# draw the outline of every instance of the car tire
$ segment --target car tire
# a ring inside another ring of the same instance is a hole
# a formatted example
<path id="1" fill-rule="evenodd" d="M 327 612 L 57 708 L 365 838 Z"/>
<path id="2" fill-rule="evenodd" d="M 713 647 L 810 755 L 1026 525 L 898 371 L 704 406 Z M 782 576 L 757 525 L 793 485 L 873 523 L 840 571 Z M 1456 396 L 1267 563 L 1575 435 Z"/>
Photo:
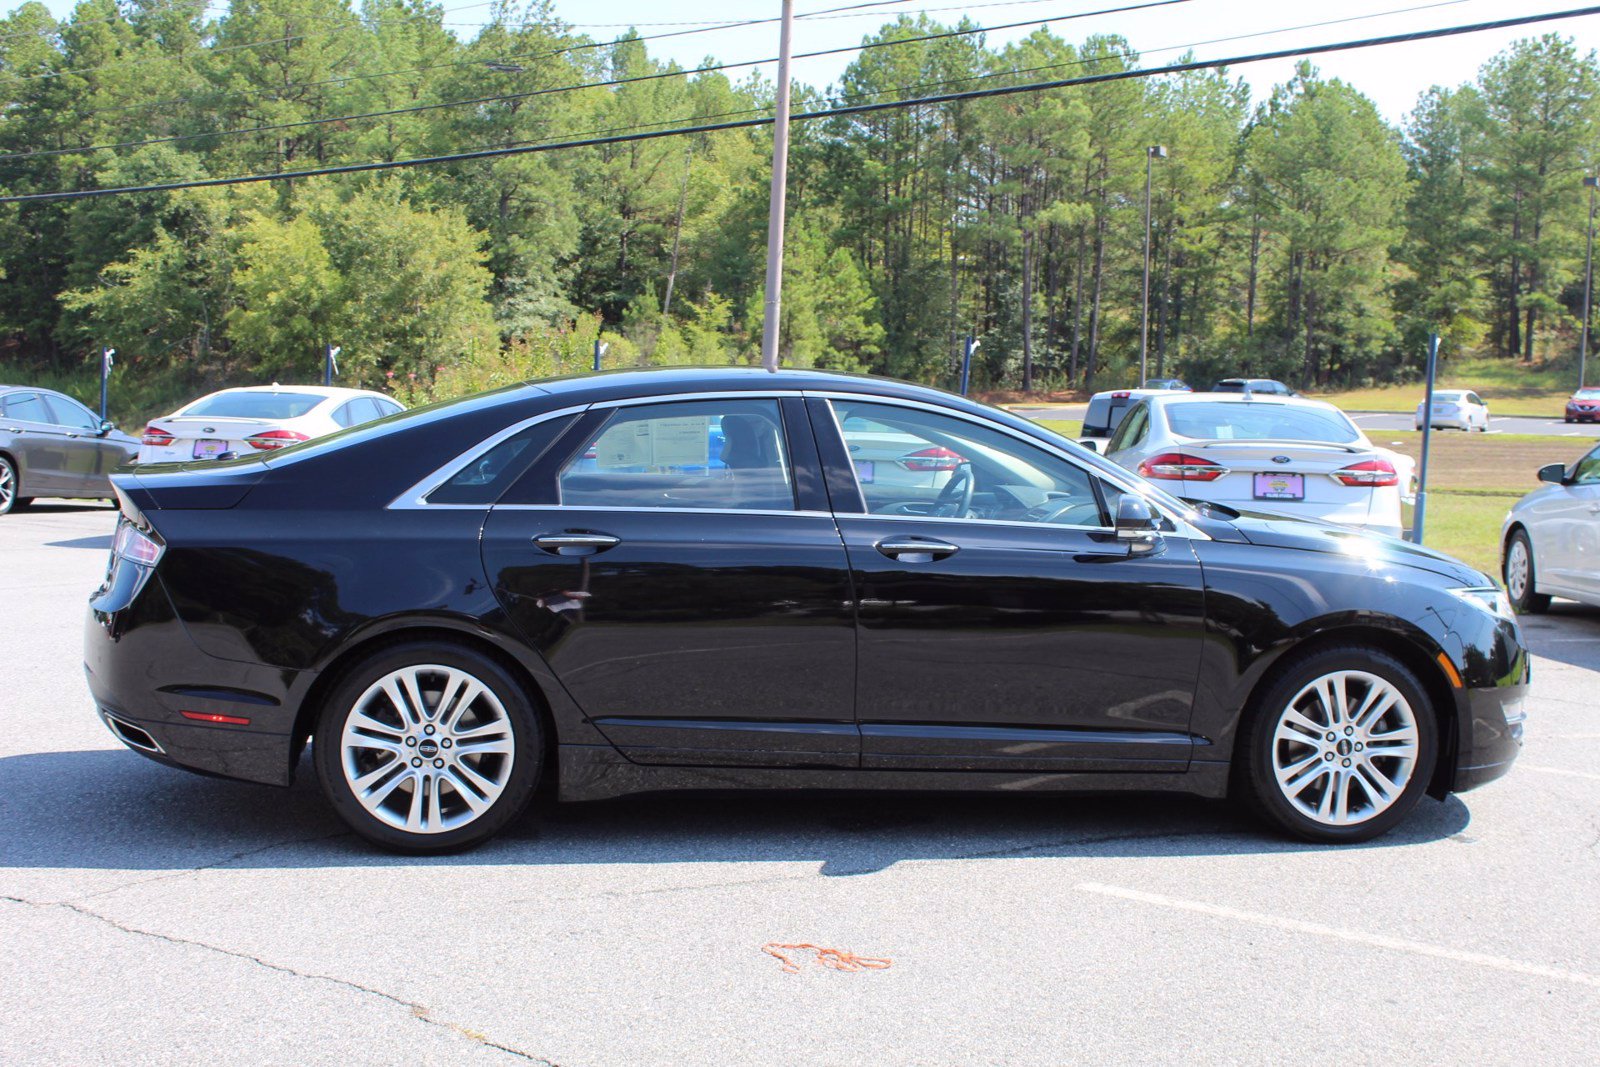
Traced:
<path id="1" fill-rule="evenodd" d="M 1533 546 L 1525 529 L 1517 528 L 1506 541 L 1502 566 L 1502 577 L 1513 608 L 1520 614 L 1538 614 L 1547 611 L 1551 603 L 1551 596 L 1536 592 L 1536 570 Z"/>
<path id="2" fill-rule="evenodd" d="M 14 462 L 7 456 L 0 455 L 0 516 L 24 508 L 31 502 L 31 498 L 24 498 L 19 495 L 21 486 L 19 474 Z"/>
<path id="3" fill-rule="evenodd" d="M 1234 792 L 1260 817 L 1297 838 L 1324 843 L 1356 843 L 1388 832 L 1408 815 L 1427 790 L 1436 763 L 1439 731 L 1426 691 L 1412 670 L 1386 652 L 1366 646 L 1331 646 L 1295 658 L 1273 676 L 1242 718 L 1234 768 Z"/>
<path id="4" fill-rule="evenodd" d="M 343 820 L 359 835 L 384 849 L 413 854 L 453 852 L 473 847 L 493 836 L 526 809 L 539 783 L 546 743 L 540 718 L 523 686 L 497 661 L 466 646 L 432 642 L 409 642 L 380 649 L 348 670 L 327 694 L 314 736 L 313 758 L 324 793 Z"/>

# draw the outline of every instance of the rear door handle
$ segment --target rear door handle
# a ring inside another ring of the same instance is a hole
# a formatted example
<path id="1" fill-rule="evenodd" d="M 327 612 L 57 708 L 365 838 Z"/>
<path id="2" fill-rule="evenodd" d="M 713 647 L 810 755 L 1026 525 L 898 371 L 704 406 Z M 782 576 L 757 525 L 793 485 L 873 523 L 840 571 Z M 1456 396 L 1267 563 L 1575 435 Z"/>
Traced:
<path id="1" fill-rule="evenodd" d="M 959 550 L 958 546 L 940 540 L 928 538 L 908 537 L 906 538 L 888 538 L 881 540 L 875 544 L 876 549 L 884 555 L 905 563 L 927 563 L 950 556 Z"/>
<path id="2" fill-rule="evenodd" d="M 587 556 L 609 549 L 620 543 L 620 538 L 614 536 L 590 532 L 565 532 L 557 534 L 540 535 L 533 538 L 535 544 L 546 551 L 556 555 L 567 556 Z"/>

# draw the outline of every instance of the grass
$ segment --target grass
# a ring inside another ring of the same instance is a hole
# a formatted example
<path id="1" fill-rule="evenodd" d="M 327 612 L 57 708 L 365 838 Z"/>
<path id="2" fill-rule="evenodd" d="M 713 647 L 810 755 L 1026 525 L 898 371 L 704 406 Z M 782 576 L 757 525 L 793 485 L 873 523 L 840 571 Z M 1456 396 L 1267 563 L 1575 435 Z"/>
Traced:
<path id="1" fill-rule="evenodd" d="M 1492 575 L 1499 575 L 1499 535 L 1505 515 L 1516 501 L 1537 486 L 1536 470 L 1549 463 L 1571 464 L 1593 445 L 1592 440 L 1535 435 L 1479 434 L 1437 431 L 1432 435 L 1424 543 Z M 1373 442 L 1420 460 L 1422 435 L 1414 430 L 1371 433 Z M 1071 420 L 1038 420 L 1040 425 L 1074 440 L 1081 424 Z M 1407 507 L 1404 521 L 1411 523 L 1411 509 Z"/>
<path id="2" fill-rule="evenodd" d="M 1576 386 L 1576 368 L 1565 363 L 1524 364 L 1517 360 L 1487 357 L 1452 361 L 1441 366 L 1435 388 L 1473 389 L 1486 401 L 1493 415 L 1561 417 L 1566 400 Z M 1331 402 L 1347 411 L 1390 411 L 1411 412 L 1422 399 L 1423 386 L 1420 382 L 1313 394 L 1318 399 Z"/>

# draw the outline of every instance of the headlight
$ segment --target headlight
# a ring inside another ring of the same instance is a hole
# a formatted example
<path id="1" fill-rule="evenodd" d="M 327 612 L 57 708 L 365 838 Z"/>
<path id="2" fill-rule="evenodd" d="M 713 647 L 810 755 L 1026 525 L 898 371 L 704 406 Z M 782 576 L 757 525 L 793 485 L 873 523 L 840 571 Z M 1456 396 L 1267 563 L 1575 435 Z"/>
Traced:
<path id="1" fill-rule="evenodd" d="M 1459 598 L 1495 616 L 1509 620 L 1515 620 L 1515 613 L 1507 596 L 1500 588 L 1493 586 L 1450 589 L 1450 592 Z"/>

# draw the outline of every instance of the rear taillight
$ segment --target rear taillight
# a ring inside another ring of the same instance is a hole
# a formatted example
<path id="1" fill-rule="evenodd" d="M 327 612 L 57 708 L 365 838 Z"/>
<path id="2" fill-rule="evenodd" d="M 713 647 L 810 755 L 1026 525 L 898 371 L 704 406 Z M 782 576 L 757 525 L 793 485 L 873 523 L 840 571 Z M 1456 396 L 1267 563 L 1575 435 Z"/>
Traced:
<path id="1" fill-rule="evenodd" d="M 1141 461 L 1136 472 L 1144 478 L 1157 480 L 1178 480 L 1208 482 L 1213 481 L 1230 472 L 1228 468 L 1201 458 L 1175 452 L 1163 454 Z"/>
<path id="2" fill-rule="evenodd" d="M 1396 470 L 1387 460 L 1373 459 L 1351 465 L 1334 472 L 1330 476 L 1345 486 L 1369 487 L 1398 486 L 1398 476 Z"/>
<path id="3" fill-rule="evenodd" d="M 934 446 L 902 456 L 897 462 L 905 470 L 919 472 L 954 472 L 965 460 L 960 454 L 942 447 Z"/>
<path id="4" fill-rule="evenodd" d="M 164 545 L 125 520 L 119 524 L 114 540 L 113 552 L 116 556 L 142 566 L 155 567 L 164 551 Z"/>
<path id="5" fill-rule="evenodd" d="M 174 434 L 154 426 L 147 426 L 141 437 L 141 444 L 151 446 L 164 446 L 170 444 L 174 439 Z"/>
<path id="6" fill-rule="evenodd" d="M 271 430 L 255 434 L 245 438 L 245 441 L 257 450 L 274 450 L 286 447 L 293 444 L 309 440 L 308 435 L 288 430 Z"/>

